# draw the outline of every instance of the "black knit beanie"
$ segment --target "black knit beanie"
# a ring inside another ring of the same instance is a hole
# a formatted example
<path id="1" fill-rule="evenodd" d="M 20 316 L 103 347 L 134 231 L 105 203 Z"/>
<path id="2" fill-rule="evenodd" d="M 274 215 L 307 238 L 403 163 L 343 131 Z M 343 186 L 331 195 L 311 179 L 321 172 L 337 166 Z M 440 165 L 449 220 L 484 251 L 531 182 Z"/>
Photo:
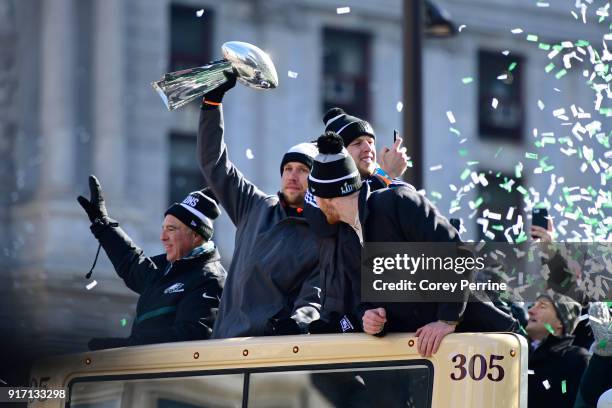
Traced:
<path id="1" fill-rule="evenodd" d="M 335 107 L 328 110 L 323 117 L 323 122 L 325 125 L 325 132 L 332 131 L 340 135 L 343 141 L 344 146 L 348 147 L 351 142 L 357 138 L 364 135 L 370 136 L 375 139 L 375 133 L 370 123 L 357 117 L 346 114 L 341 108 Z"/>
<path id="2" fill-rule="evenodd" d="M 280 169 L 281 177 L 283 172 L 283 169 L 286 163 L 291 162 L 299 162 L 307 166 L 311 171 L 314 157 L 317 153 L 317 149 L 314 143 L 301 143 L 290 148 L 284 155 L 281 162 Z"/>
<path id="3" fill-rule="evenodd" d="M 330 198 L 347 196 L 360 189 L 362 184 L 361 178 L 358 170 L 352 158 L 343 146 L 342 138 L 337 134 L 333 132 L 327 132 L 318 138 L 317 143 L 319 154 L 314 158 L 313 167 L 308 179 L 309 191 L 315 196 L 323 198 Z"/>
<path id="4" fill-rule="evenodd" d="M 213 234 L 213 225 L 212 220 L 216 218 L 220 215 L 220 211 L 213 193 L 208 188 L 202 189 L 204 190 L 191 192 L 181 203 L 175 203 L 168 208 L 164 215 L 173 215 L 184 224 L 203 237 L 205 241 L 209 241 Z"/>

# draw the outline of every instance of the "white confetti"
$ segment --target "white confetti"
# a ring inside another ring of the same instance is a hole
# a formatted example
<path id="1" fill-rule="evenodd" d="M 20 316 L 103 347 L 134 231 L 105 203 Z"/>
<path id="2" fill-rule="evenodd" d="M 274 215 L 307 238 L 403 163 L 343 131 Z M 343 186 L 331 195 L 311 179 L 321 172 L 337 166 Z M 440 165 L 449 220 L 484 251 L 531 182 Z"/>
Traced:
<path id="1" fill-rule="evenodd" d="M 296 78 L 298 77 L 298 73 L 290 70 L 288 72 L 288 77 L 291 78 Z"/>
<path id="2" fill-rule="evenodd" d="M 510 53 L 510 51 L 509 50 L 506 50 L 502 51 L 502 53 L 504 56 L 508 56 Z"/>
<path id="3" fill-rule="evenodd" d="M 204 9 L 199 9 L 201 10 L 196 11 L 196 15 L 198 18 L 202 17 L 204 13 Z"/>
<path id="4" fill-rule="evenodd" d="M 532 370 L 528 369 L 527 373 L 529 374 L 527 375 L 533 375 L 535 374 L 534 370 Z"/>
<path id="5" fill-rule="evenodd" d="M 400 101 L 398 101 L 396 105 L 396 108 L 397 112 L 402 112 L 403 108 L 403 103 Z"/>
<path id="6" fill-rule="evenodd" d="M 497 108 L 498 104 L 498 100 L 497 98 L 493 98 L 491 104 L 492 108 L 495 109 Z"/>
<path id="7" fill-rule="evenodd" d="M 432 166 L 428 169 L 431 171 L 434 171 L 441 170 L 443 166 L 441 164 L 439 165 Z"/>
<path id="8" fill-rule="evenodd" d="M 543 7 L 541 8 L 549 7 L 550 5 L 549 3 L 545 2 L 537 2 L 536 5 L 538 7 Z"/>
<path id="9" fill-rule="evenodd" d="M 337 14 L 341 15 L 342 14 L 346 14 L 350 13 L 350 7 L 338 7 L 336 10 Z"/>
<path id="10" fill-rule="evenodd" d="M 516 29 L 512 29 L 511 32 L 513 34 L 518 34 L 523 33 L 523 30 L 520 28 L 514 28 Z"/>
<path id="11" fill-rule="evenodd" d="M 254 157 L 254 155 L 251 149 L 249 148 L 247 148 L 246 151 L 246 155 L 247 159 L 252 160 Z"/>
<path id="12" fill-rule="evenodd" d="M 543 110 L 545 107 L 544 103 L 540 100 L 538 100 L 538 108 L 541 110 Z"/>
<path id="13" fill-rule="evenodd" d="M 89 290 L 93 289 L 96 286 L 98 282 L 95 280 L 92 281 L 92 282 L 86 285 L 86 289 Z"/>
<path id="14" fill-rule="evenodd" d="M 500 80 L 506 80 L 508 78 L 507 74 L 502 74 L 498 76 L 497 79 Z"/>
<path id="15" fill-rule="evenodd" d="M 446 114 L 448 119 L 451 124 L 455 124 L 456 122 L 454 115 L 452 111 L 447 111 Z"/>
<path id="16" fill-rule="evenodd" d="M 0 382 L 4 384 L 5 385 L 7 385 L 7 381 L 6 383 L 3 379 L 0 379 Z"/>
<path id="17" fill-rule="evenodd" d="M 466 26 L 467 25 L 463 24 L 459 26 L 458 31 L 461 32 Z"/>
<path id="18" fill-rule="evenodd" d="M 515 208 L 516 207 L 510 206 L 512 207 L 509 207 L 506 217 L 506 220 L 511 220 L 513 216 Z"/>
<path id="19" fill-rule="evenodd" d="M 550 384 L 548 380 L 544 380 L 542 383 L 546 390 L 547 390 L 551 388 Z"/>

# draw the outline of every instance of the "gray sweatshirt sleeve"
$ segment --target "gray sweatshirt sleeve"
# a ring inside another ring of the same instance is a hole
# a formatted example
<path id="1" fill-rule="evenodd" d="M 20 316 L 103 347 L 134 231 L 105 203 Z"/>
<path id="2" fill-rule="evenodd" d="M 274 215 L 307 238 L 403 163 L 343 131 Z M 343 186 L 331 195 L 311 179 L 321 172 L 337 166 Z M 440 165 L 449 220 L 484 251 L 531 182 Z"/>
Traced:
<path id="1" fill-rule="evenodd" d="M 197 155 L 200 168 L 208 185 L 212 190 L 228 214 L 234 225 L 238 225 L 243 217 L 253 206 L 256 202 L 264 199 L 268 196 L 247 180 L 228 158 L 228 150 L 223 138 L 224 130 L 222 106 L 215 107 L 211 106 L 202 106 L 199 123 L 197 143 Z"/>

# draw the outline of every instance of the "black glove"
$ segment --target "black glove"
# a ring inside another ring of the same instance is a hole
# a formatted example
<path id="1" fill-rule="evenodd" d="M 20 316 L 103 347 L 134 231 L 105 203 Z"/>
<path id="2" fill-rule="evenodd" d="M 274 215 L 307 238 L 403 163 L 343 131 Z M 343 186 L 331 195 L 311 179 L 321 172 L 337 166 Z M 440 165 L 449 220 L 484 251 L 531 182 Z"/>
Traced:
<path id="1" fill-rule="evenodd" d="M 125 338 L 92 338 L 88 343 L 88 348 L 92 351 L 106 349 L 124 347 L 130 345 L 129 339 Z"/>
<path id="2" fill-rule="evenodd" d="M 77 200 L 87 214 L 92 224 L 98 222 L 103 222 L 103 223 L 109 219 L 105 205 L 101 187 L 98 180 L 94 175 L 89 175 L 90 200 L 87 200 L 84 196 L 79 196 Z"/>
<path id="3" fill-rule="evenodd" d="M 268 320 L 268 322 L 265 331 L 266 335 L 297 335 L 302 333 L 299 326 L 296 321 L 290 318 L 278 319 L 272 318 Z"/>
<path id="4" fill-rule="evenodd" d="M 218 87 L 210 91 L 204 95 L 204 102 L 209 102 L 216 104 L 220 104 L 226 92 L 233 88 L 236 84 L 237 74 L 233 72 L 224 71 L 223 73 L 227 80 L 227 81 L 222 84 Z M 206 103 L 202 106 L 207 106 Z"/>

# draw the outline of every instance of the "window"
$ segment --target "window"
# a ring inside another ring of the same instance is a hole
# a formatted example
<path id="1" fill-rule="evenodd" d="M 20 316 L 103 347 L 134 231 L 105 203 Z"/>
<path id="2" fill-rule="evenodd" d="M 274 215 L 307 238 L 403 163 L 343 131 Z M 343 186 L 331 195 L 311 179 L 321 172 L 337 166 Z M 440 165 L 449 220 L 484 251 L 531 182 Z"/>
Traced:
<path id="1" fill-rule="evenodd" d="M 397 406 L 417 408 L 425 408 L 430 406 L 433 377 L 431 368 L 423 364 L 400 365 L 406 362 L 385 367 L 371 364 L 367 367 L 347 369 L 253 373 L 249 375 L 249 385 L 248 404 L 249 408 L 290 407 L 319 407 L 323 408 L 342 407 L 386 407 Z"/>
<path id="2" fill-rule="evenodd" d="M 502 242 L 508 242 L 504 233 L 508 228 L 517 223 L 517 218 L 521 213 L 521 208 L 522 196 L 516 188 L 520 185 L 514 178 L 499 172 L 499 177 L 493 172 L 489 173 L 481 170 L 478 174 L 483 174 L 488 181 L 488 185 L 484 187 L 479 183 L 479 195 L 482 199 L 482 203 L 479 207 L 479 217 L 488 220 L 487 228 L 483 231 L 483 226 L 478 223 L 478 240 L 484 239 L 489 241 Z M 513 207 L 511 218 L 510 220 L 506 220 L 510 207 Z M 518 236 L 510 230 L 508 233 L 514 241 Z M 489 216 L 485 217 L 484 211 L 488 210 Z M 489 236 L 484 235 L 486 231 L 489 231 Z M 500 220 L 495 219 L 499 214 Z M 490 234 L 495 235 L 492 240 Z M 523 223 L 525 223 L 525 218 L 523 215 Z"/>
<path id="3" fill-rule="evenodd" d="M 479 98 L 479 129 L 480 137 L 486 139 L 503 139 L 520 142 L 523 136 L 523 129 L 524 115 L 522 103 L 523 98 L 522 83 L 523 58 L 515 55 L 505 56 L 499 52 L 482 51 L 478 52 Z M 493 106 L 494 97 L 497 101 L 497 108 Z"/>
<path id="4" fill-rule="evenodd" d="M 323 112 L 334 106 L 342 108 L 349 114 L 367 119 L 369 111 L 369 57 L 370 35 L 366 33 L 360 32 L 331 29 L 324 29 L 323 36 Z"/>
<path id="5" fill-rule="evenodd" d="M 214 59 L 212 53 L 212 45 L 214 14 L 212 10 L 206 9 L 203 17 L 198 18 L 196 12 L 201 8 L 172 4 L 170 14 L 171 24 L 169 72 L 204 65 Z"/>
<path id="6" fill-rule="evenodd" d="M 176 202 L 181 202 L 190 192 L 201 189 L 205 186 L 205 182 L 198 165 L 195 155 L 196 140 L 194 134 L 174 133 L 170 133 L 170 139 L 169 162 L 170 166 L 169 183 L 169 204 Z"/>

